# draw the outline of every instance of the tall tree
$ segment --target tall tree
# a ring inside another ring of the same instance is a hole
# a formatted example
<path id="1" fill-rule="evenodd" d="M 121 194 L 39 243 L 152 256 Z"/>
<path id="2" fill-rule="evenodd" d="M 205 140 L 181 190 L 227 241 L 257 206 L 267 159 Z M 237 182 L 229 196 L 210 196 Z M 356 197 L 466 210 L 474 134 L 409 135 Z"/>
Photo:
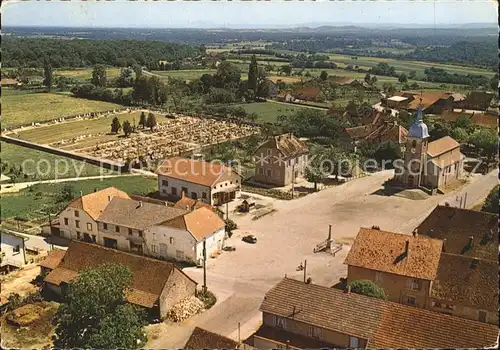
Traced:
<path id="1" fill-rule="evenodd" d="M 497 214 L 499 211 L 499 185 L 496 185 L 489 193 L 481 210 L 483 211 Z"/>
<path id="2" fill-rule="evenodd" d="M 45 61 L 43 72 L 44 72 L 44 76 L 43 85 L 47 87 L 48 89 L 48 91 L 50 91 L 53 83 L 53 74 L 52 67 L 49 61 L 47 60 Z"/>
<path id="3" fill-rule="evenodd" d="M 119 117 L 114 117 L 111 124 L 111 132 L 116 134 L 116 133 L 120 132 L 119 131 L 122 127 L 118 118 Z"/>
<path id="4" fill-rule="evenodd" d="M 408 79 L 405 73 L 401 73 L 398 78 L 398 81 L 401 83 L 407 83 Z"/>
<path id="5" fill-rule="evenodd" d="M 127 87 L 132 86 L 133 82 L 133 71 L 131 68 L 125 67 L 120 70 L 120 74 L 118 78 L 117 79 L 117 85 L 120 87 Z"/>
<path id="6" fill-rule="evenodd" d="M 92 73 L 91 83 L 96 86 L 99 87 L 105 87 L 107 82 L 107 77 L 106 68 L 102 65 L 96 65 L 93 70 Z"/>
<path id="7" fill-rule="evenodd" d="M 141 111 L 140 119 L 138 124 L 143 128 L 146 126 L 146 116 L 144 110 L 142 113 Z"/>
<path id="8" fill-rule="evenodd" d="M 281 67 L 281 70 L 285 75 L 290 76 L 292 71 L 292 67 L 289 65 L 285 65 Z"/>
<path id="9" fill-rule="evenodd" d="M 328 79 L 328 75 L 327 71 L 323 71 L 325 70 L 321 71 L 320 75 L 320 79 L 323 81 L 326 81 Z"/>
<path id="10" fill-rule="evenodd" d="M 143 328 L 146 324 L 146 319 L 144 311 L 135 306 L 125 303 L 125 293 L 131 284 L 132 278 L 131 272 L 125 266 L 114 264 L 105 264 L 95 268 L 84 270 L 70 283 L 64 301 L 60 306 L 55 316 L 56 328 L 56 338 L 54 345 L 58 348 L 122 348 L 135 349 L 144 346 L 146 339 Z"/>
<path id="11" fill-rule="evenodd" d="M 127 137 L 132 133 L 133 129 L 130 122 L 127 119 L 123 124 L 122 128 L 125 135 Z"/>
<path id="12" fill-rule="evenodd" d="M 157 124 L 156 118 L 154 114 L 153 113 L 149 113 L 148 116 L 146 123 L 146 126 L 150 128 L 150 129 L 152 132 L 154 128 Z"/>
<path id="13" fill-rule="evenodd" d="M 373 282 L 369 280 L 353 280 L 349 285 L 351 288 L 351 292 L 379 299 L 387 300 L 387 297 L 383 289 L 379 287 Z"/>

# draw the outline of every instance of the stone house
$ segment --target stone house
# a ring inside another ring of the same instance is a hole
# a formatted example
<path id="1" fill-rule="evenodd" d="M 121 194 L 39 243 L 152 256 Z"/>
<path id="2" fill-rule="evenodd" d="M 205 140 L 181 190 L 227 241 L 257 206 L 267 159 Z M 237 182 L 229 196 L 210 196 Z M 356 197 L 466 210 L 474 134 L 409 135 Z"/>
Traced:
<path id="1" fill-rule="evenodd" d="M 442 241 L 419 235 L 414 236 L 383 231 L 376 229 L 361 228 L 345 260 L 344 264 L 348 265 L 348 281 L 361 280 L 371 280 L 384 290 L 390 301 L 425 308 L 428 301 L 431 282 L 435 280 L 442 248 Z"/>
<path id="2" fill-rule="evenodd" d="M 59 213 L 59 220 L 60 236 L 71 239 L 83 239 L 87 241 L 97 242 L 98 232 L 97 224 L 96 220 L 110 202 L 113 197 L 130 199 L 128 194 L 113 187 L 110 187 L 105 189 L 82 196 L 70 202 L 66 208 Z"/>
<path id="3" fill-rule="evenodd" d="M 281 91 L 276 95 L 276 99 L 279 101 L 284 102 L 294 102 L 294 98 L 290 93 L 285 91 Z"/>
<path id="4" fill-rule="evenodd" d="M 297 349 L 330 348 L 468 348 L 491 346 L 495 344 L 499 332 L 495 326 L 438 313 L 328 287 L 302 282 L 286 277 L 266 293 L 260 308 L 262 312 L 262 325 L 251 338 L 251 345 L 259 349 L 274 349 L 278 348 Z"/>
<path id="5" fill-rule="evenodd" d="M 463 209 L 454 208 L 449 210 L 443 207 L 438 207 L 428 220 L 424 220 L 423 226 L 411 235 L 381 231 L 374 229 L 361 229 L 345 261 L 348 266 L 348 281 L 361 280 L 370 280 L 383 289 L 388 297 L 392 301 L 485 323 L 498 324 L 498 264 L 496 259 L 490 261 L 487 257 L 496 250 L 498 255 L 498 237 L 494 238 L 490 227 L 493 221 L 494 214 L 475 222 L 467 219 L 477 215 L 459 214 Z M 451 224 L 449 229 L 438 230 L 451 219 L 444 218 L 455 211 L 458 224 Z M 441 218 L 434 231 L 429 229 L 429 223 L 435 222 Z M 466 237 L 478 231 L 478 242 Z M 418 233 L 430 231 L 431 237 Z M 452 228 L 463 225 L 457 232 Z"/>
<path id="6" fill-rule="evenodd" d="M 303 176 L 307 163 L 308 148 L 305 144 L 292 134 L 285 134 L 271 137 L 258 147 L 254 157 L 255 161 L 255 173 L 254 180 L 258 182 L 280 186 L 285 186 L 290 184 L 297 178 Z"/>
<path id="7" fill-rule="evenodd" d="M 178 268 L 174 264 L 99 246 L 94 244 L 76 241 L 72 241 L 66 251 L 54 250 L 45 260 L 40 263 L 42 277 L 44 278 L 42 288 L 63 297 L 68 284 L 77 277 L 80 271 L 108 263 L 120 264 L 128 268 L 132 274 L 132 282 L 130 290 L 126 294 L 126 300 L 130 303 L 143 307 L 149 311 L 151 315 L 163 319 L 171 308 L 183 299 L 195 295 L 197 283 L 190 278 Z"/>
<path id="8" fill-rule="evenodd" d="M 214 206 L 218 206 L 234 200 L 239 195 L 241 186 L 242 176 L 229 166 L 198 160 L 176 157 L 172 157 L 164 161 L 157 169 L 158 178 L 159 194 L 163 197 L 173 200 L 178 200 L 183 197 L 183 193 L 187 196 L 193 199 L 200 199 L 204 202 Z"/>

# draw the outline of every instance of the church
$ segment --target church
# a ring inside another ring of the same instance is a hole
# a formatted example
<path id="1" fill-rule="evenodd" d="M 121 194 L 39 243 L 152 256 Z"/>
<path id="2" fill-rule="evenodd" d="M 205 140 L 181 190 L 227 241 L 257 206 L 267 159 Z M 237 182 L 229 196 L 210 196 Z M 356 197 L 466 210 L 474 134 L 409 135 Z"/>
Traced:
<path id="1" fill-rule="evenodd" d="M 396 180 L 402 183 L 408 188 L 417 188 L 422 187 L 431 190 L 438 189 L 446 187 L 456 181 L 462 176 L 464 155 L 460 152 L 460 144 L 451 137 L 446 136 L 431 142 L 428 141 L 429 137 L 428 128 L 422 118 L 422 107 L 419 106 L 416 119 L 409 129 L 404 157 L 404 163 L 403 170 L 397 169 Z"/>

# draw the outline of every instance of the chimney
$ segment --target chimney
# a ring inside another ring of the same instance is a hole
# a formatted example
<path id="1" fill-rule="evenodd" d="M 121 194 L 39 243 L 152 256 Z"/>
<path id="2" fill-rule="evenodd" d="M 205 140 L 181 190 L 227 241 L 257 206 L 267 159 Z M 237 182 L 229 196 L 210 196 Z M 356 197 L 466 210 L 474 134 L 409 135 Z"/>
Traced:
<path id="1" fill-rule="evenodd" d="M 409 245 L 409 240 L 406 240 L 405 243 L 405 255 L 408 255 Z"/>
<path id="2" fill-rule="evenodd" d="M 380 227 L 375 225 L 374 226 L 373 224 L 372 229 L 376 230 L 380 230 Z"/>
<path id="3" fill-rule="evenodd" d="M 347 287 L 347 294 L 351 294 L 351 287 L 349 284 Z"/>
<path id="4" fill-rule="evenodd" d="M 446 238 L 443 239 L 442 252 L 446 252 L 445 248 L 446 244 Z"/>
<path id="5" fill-rule="evenodd" d="M 417 228 L 415 229 L 414 229 L 413 233 L 412 231 L 413 237 L 418 237 L 418 230 Z"/>
<path id="6" fill-rule="evenodd" d="M 473 246 L 473 236 L 469 236 L 469 241 L 468 246 L 471 247 Z"/>
<path id="7" fill-rule="evenodd" d="M 110 195 L 108 195 L 108 201 L 111 201 L 112 200 L 112 196 Z"/>

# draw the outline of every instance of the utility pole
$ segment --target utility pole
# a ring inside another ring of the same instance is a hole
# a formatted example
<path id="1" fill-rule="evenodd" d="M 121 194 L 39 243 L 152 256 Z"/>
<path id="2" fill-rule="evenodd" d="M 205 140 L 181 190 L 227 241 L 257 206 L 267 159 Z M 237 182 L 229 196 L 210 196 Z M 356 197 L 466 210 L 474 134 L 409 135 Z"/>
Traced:
<path id="1" fill-rule="evenodd" d="M 205 294 L 207 292 L 206 279 L 206 240 L 203 240 L 203 285 L 202 289 Z"/>
<path id="2" fill-rule="evenodd" d="M 329 230 L 327 244 L 328 248 L 332 247 L 331 246 L 331 232 L 332 226 L 330 223 L 329 228 Z"/>
<path id="3" fill-rule="evenodd" d="M 230 219 L 229 218 L 229 210 L 228 206 L 229 202 L 226 202 L 226 220 Z"/>
<path id="4" fill-rule="evenodd" d="M 49 211 L 48 216 L 49 224 L 50 236 L 51 246 L 51 250 L 55 249 L 54 248 L 53 237 L 52 225 L 51 220 L 51 216 Z"/>
<path id="5" fill-rule="evenodd" d="M 467 196 L 467 192 L 466 191 L 465 195 L 463 208 L 465 209 L 466 207 Z"/>
<path id="6" fill-rule="evenodd" d="M 307 272 L 306 273 L 307 269 L 307 260 L 305 260 L 304 263 L 304 275 L 303 280 L 304 278 L 304 283 L 306 282 L 306 278 Z"/>
<path id="7" fill-rule="evenodd" d="M 240 322 L 238 322 L 238 344 L 242 343 L 241 342 L 240 331 Z"/>
<path id="8" fill-rule="evenodd" d="M 462 202 L 463 198 L 461 195 L 460 199 L 460 203 L 459 208 L 462 208 Z"/>
<path id="9" fill-rule="evenodd" d="M 292 200 L 294 197 L 294 188 L 295 174 L 294 170 L 295 166 L 295 163 L 293 163 L 292 166 Z"/>

